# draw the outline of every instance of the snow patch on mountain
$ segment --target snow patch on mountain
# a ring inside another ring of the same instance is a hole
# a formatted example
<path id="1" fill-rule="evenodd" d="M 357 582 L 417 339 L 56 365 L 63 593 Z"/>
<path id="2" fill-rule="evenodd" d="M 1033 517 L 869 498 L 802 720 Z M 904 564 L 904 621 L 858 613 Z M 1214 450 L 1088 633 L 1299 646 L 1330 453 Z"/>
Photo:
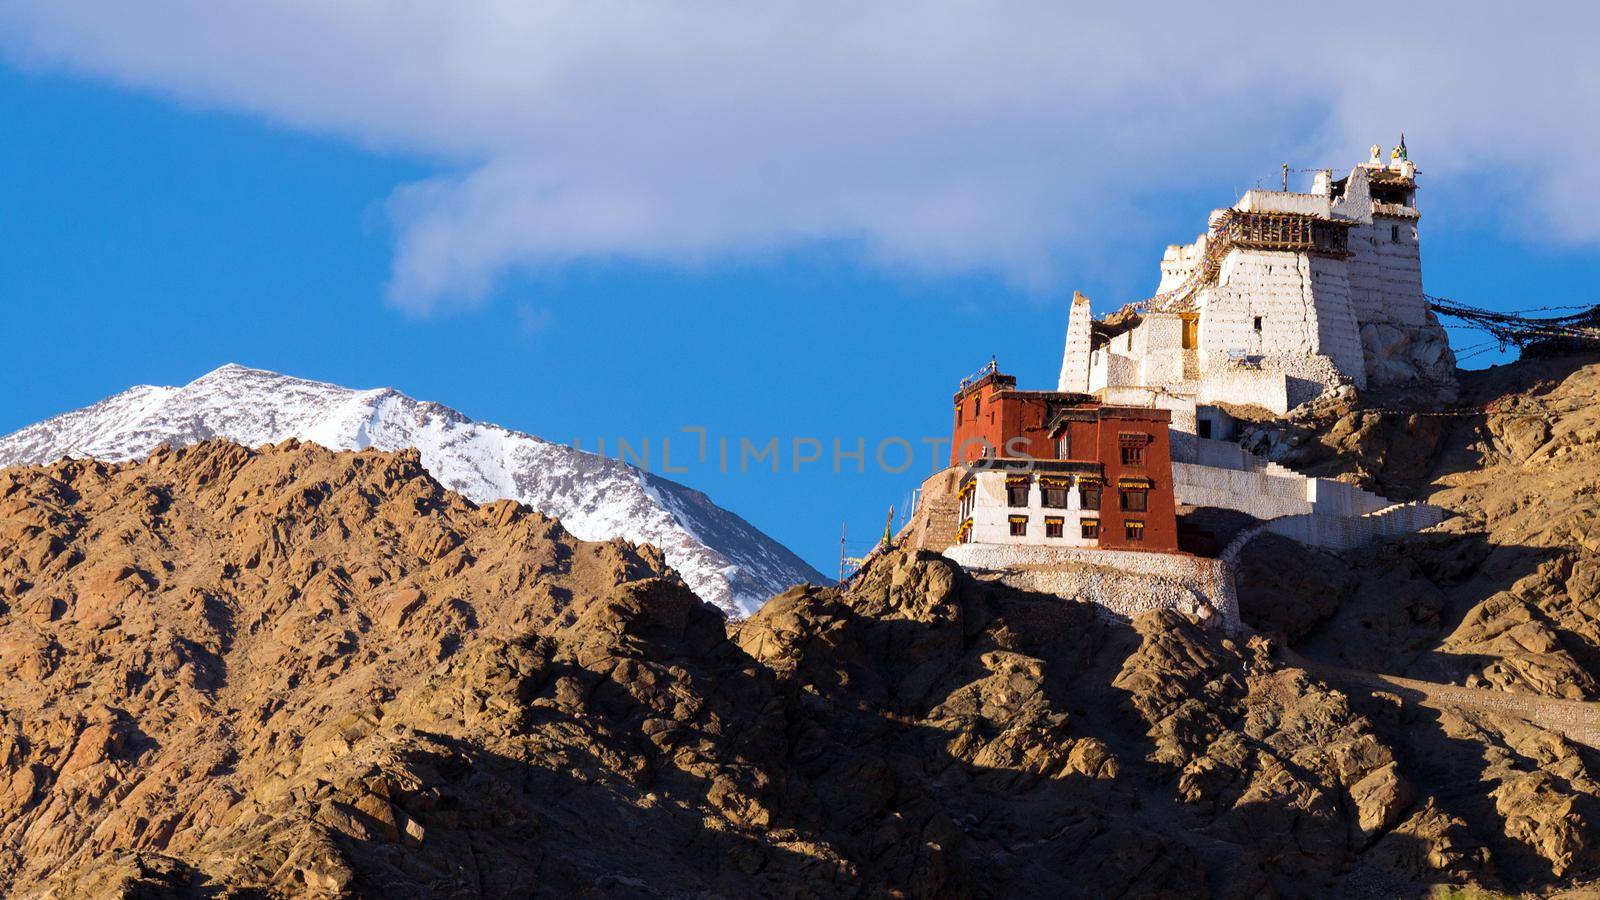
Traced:
<path id="1" fill-rule="evenodd" d="M 137 386 L 91 406 L 49 419 L 0 439 L 0 466 L 47 463 L 68 456 L 118 461 L 143 457 L 162 443 L 187 444 L 219 436 L 252 447 L 296 438 L 336 449 L 418 449 L 424 465 L 439 482 L 479 503 L 510 497 L 556 518 L 574 535 L 585 540 L 623 539 L 657 546 L 700 596 L 734 616 L 749 615 L 768 597 L 798 583 L 826 581 L 815 569 L 740 517 L 715 505 L 705 494 L 624 463 L 469 418 L 443 405 L 416 400 L 393 389 L 356 390 L 229 364 L 182 387 Z"/>

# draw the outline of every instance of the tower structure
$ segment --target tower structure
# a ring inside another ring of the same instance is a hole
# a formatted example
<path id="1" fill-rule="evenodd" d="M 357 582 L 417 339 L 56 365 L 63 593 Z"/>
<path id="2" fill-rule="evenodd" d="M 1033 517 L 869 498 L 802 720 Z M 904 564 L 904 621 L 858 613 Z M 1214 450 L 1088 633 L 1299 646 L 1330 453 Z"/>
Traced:
<path id="1" fill-rule="evenodd" d="M 1189 244 L 1169 246 L 1163 257 L 1157 295 L 1101 320 L 1093 320 L 1086 300 L 1076 294 L 1070 311 L 1060 388 L 1095 393 L 1108 403 L 1140 403 L 1173 409 L 1173 428 L 1209 437 L 1221 405 L 1253 405 L 1280 413 L 1343 383 L 1361 388 L 1412 385 L 1447 394 L 1454 391 L 1454 362 L 1445 333 L 1429 309 L 1422 289 L 1417 205 L 1417 167 L 1409 160 L 1403 138 L 1386 164 L 1375 154 L 1343 177 L 1319 171 L 1309 193 L 1257 189 L 1246 192 L 1233 206 L 1212 212 L 1206 231 Z M 1089 352 L 1081 352 L 1087 331 Z"/>

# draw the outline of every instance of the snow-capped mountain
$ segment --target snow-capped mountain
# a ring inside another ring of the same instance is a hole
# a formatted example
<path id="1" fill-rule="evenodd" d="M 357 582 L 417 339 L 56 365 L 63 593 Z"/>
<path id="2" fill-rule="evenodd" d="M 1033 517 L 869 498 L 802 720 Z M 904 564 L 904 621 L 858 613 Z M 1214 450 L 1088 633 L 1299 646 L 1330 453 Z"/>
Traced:
<path id="1" fill-rule="evenodd" d="M 419 449 L 424 466 L 442 484 L 479 503 L 510 497 L 559 519 L 570 532 L 587 541 L 615 538 L 656 545 L 700 596 L 736 617 L 752 613 L 768 597 L 800 582 L 825 582 L 820 573 L 740 517 L 713 504 L 704 494 L 621 462 L 490 424 L 478 423 L 447 407 L 416 400 L 393 389 L 355 390 L 229 364 L 183 387 L 138 386 L 82 409 L 60 415 L 0 439 L 0 466 L 45 463 L 69 456 L 117 461 L 142 457 L 163 443 L 186 444 L 218 436 L 252 447 L 294 438 L 336 449 Z"/>

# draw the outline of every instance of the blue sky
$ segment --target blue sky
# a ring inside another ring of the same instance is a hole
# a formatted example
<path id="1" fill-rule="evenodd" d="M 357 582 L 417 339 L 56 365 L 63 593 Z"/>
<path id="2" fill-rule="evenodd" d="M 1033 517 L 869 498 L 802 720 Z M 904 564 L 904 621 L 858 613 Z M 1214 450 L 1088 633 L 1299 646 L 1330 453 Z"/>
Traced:
<path id="1" fill-rule="evenodd" d="M 6 353 L 0 355 L 0 431 L 9 431 L 140 383 L 182 384 L 228 361 L 359 387 L 390 385 L 480 418 L 563 442 L 674 437 L 674 461 L 686 460 L 691 428 L 785 446 L 784 471 L 721 472 L 695 463 L 677 477 L 745 516 L 828 574 L 836 567 L 840 524 L 865 541 L 932 465 L 925 446 L 905 473 L 879 472 L 869 457 L 884 438 L 944 436 L 954 383 L 993 354 L 1028 386 L 1053 387 L 1070 290 L 1084 289 L 1102 310 L 1151 291 L 1162 246 L 1194 237 L 1208 212 L 1257 179 L 1272 182 L 1278 160 L 1320 165 L 1358 162 L 1378 125 L 1319 107 L 1315 93 L 1275 98 L 1233 120 L 1242 127 L 1142 150 L 1122 167 L 1100 143 L 1072 179 L 1011 162 L 1026 149 L 1076 146 L 1068 127 L 1032 142 L 1023 106 L 1013 112 L 1018 146 L 992 158 L 965 147 L 914 166 L 864 153 L 870 137 L 830 131 L 816 146 L 738 144 L 727 159 L 763 158 L 765 168 L 737 191 L 719 188 L 716 167 L 632 168 L 627 155 L 694 154 L 696 145 L 642 134 L 613 136 L 625 150 L 591 165 L 526 152 L 524 137 L 466 123 L 420 136 L 404 133 L 405 111 L 342 118 L 302 96 L 260 98 L 203 64 L 157 73 L 64 38 L 0 67 L 0 182 Z M 1431 107 L 1408 141 L 1421 168 L 1425 278 L 1430 292 L 1496 308 L 1599 301 L 1592 181 L 1548 177 L 1564 151 L 1524 151 L 1508 137 L 1504 157 L 1465 148 L 1464 127 Z M 868 472 L 831 470 L 833 440 L 868 446 Z M 504 203 L 501 193 L 549 197 L 567 183 L 588 185 L 550 208 Z M 824 460 L 790 471 L 793 438 L 819 439 Z M 832 179 L 843 185 L 824 208 L 807 199 Z M 1049 204 L 1021 190 L 1036 174 Z M 528 188 L 528 172 L 556 173 Z M 942 202 L 919 205 L 923 187 Z"/>

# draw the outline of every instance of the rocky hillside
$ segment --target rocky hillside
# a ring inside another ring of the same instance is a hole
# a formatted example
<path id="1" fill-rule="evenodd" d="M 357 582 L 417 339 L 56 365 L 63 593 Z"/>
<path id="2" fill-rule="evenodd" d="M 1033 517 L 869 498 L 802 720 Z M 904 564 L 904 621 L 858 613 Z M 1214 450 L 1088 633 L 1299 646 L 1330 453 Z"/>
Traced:
<path id="1" fill-rule="evenodd" d="M 560 520 L 571 533 L 588 540 L 620 539 L 657 546 L 700 596 L 732 615 L 748 615 L 770 596 L 797 583 L 826 581 L 814 568 L 738 516 L 713 504 L 704 494 L 619 461 L 471 419 L 447 407 L 414 399 L 392 389 L 356 390 L 229 364 L 182 387 L 138 386 L 83 409 L 69 412 L 0 438 L 0 466 L 49 463 L 69 456 L 118 461 L 140 458 L 164 443 L 181 445 L 219 437 L 251 447 L 297 439 L 336 449 L 419 449 L 424 467 L 443 484 L 479 503 L 512 498 Z M 679 447 L 679 462 L 692 455 L 692 449 Z"/>
<path id="2" fill-rule="evenodd" d="M 251 793 L 271 785 L 307 740 L 384 700 L 466 646 L 491 635 L 508 638 L 571 622 L 618 586 L 669 572 L 658 550 L 624 544 L 578 542 L 555 522 L 509 500 L 478 508 L 428 477 L 415 452 L 342 454 L 292 442 L 259 454 L 221 441 L 156 452 L 144 463 L 115 465 L 84 460 L 0 471 L 0 805 L 0 885 L 35 885 L 43 874 L 121 847 L 194 847 Z"/>
<path id="3" fill-rule="evenodd" d="M 1085 606 L 972 580 L 938 557 L 897 554 L 878 559 L 848 591 L 800 587 L 737 623 L 696 598 L 651 549 L 576 541 L 552 521 L 508 501 L 478 507 L 439 486 L 413 453 L 337 453 L 293 443 L 257 451 L 209 441 L 123 465 L 75 461 L 0 472 L 0 698 L 0 891 L 15 896 L 253 896 L 600 897 L 1411 896 L 1436 883 L 1539 890 L 1575 883 L 1595 870 L 1597 761 L 1591 752 L 1504 716 L 1428 720 L 1394 695 L 1342 692 L 1288 664 L 1267 638 L 1227 640 L 1171 613 L 1111 624 Z"/>
<path id="4" fill-rule="evenodd" d="M 1259 627 L 1282 630 L 1304 652 L 1332 662 L 1434 680 L 1570 699 L 1600 700 L 1600 403 L 1600 358 L 1535 358 L 1481 372 L 1463 373 L 1464 408 L 1408 414 L 1348 401 L 1326 403 L 1289 422 L 1258 430 L 1258 439 L 1295 465 L 1443 506 L 1454 514 L 1435 533 L 1341 557 L 1271 540 L 1246 549 L 1242 599 Z"/>

